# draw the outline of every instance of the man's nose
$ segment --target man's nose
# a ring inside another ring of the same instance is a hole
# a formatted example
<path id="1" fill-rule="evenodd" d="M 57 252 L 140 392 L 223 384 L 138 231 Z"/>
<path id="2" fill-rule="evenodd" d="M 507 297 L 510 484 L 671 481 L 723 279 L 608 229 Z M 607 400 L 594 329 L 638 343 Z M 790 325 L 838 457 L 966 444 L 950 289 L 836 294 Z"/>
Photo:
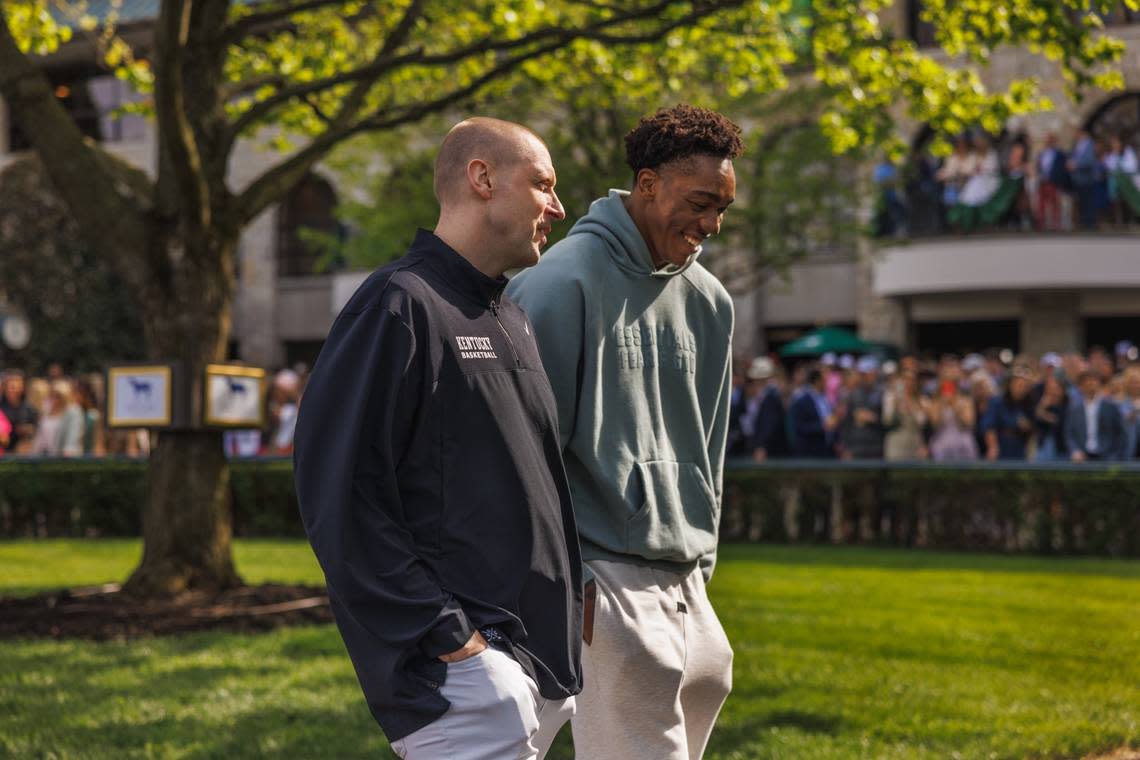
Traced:
<path id="1" fill-rule="evenodd" d="M 700 222 L 700 226 L 702 231 L 706 236 L 710 236 L 718 234 L 720 230 L 724 214 L 714 211 L 702 216 Z"/>
<path id="2" fill-rule="evenodd" d="M 562 204 L 556 193 L 552 189 L 551 194 L 551 203 L 548 204 L 547 213 L 556 220 L 560 220 L 564 219 L 566 215 Z"/>

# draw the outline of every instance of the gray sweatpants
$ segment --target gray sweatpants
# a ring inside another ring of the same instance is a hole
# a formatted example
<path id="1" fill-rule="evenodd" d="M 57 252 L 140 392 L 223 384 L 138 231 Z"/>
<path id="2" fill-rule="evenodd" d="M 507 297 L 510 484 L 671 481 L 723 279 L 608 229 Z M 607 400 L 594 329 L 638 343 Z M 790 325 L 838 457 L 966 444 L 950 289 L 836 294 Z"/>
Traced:
<path id="1" fill-rule="evenodd" d="M 573 715 L 575 699 L 549 700 L 542 697 L 535 682 L 515 659 L 499 649 L 489 647 L 479 654 L 456 663 L 449 663 L 441 694 L 452 704 L 447 712 L 434 722 L 391 744 L 398 757 L 410 760 L 542 760 L 560 729 Z"/>
<path id="2" fill-rule="evenodd" d="M 733 651 L 707 597 L 704 580 L 699 568 L 683 575 L 625 563 L 589 561 L 597 584 L 592 643 L 584 647 L 582 660 L 584 685 L 572 723 L 577 760 L 700 760 L 720 710 L 731 688 Z"/>

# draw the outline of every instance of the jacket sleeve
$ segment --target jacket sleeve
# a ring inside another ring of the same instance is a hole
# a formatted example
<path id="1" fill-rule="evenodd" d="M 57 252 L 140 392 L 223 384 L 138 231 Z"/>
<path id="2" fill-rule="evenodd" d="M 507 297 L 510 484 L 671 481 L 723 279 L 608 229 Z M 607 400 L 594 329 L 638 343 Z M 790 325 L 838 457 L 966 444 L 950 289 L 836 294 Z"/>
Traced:
<path id="1" fill-rule="evenodd" d="M 303 396 L 295 438 L 295 483 L 306 532 L 324 572 L 342 630 L 350 627 L 355 634 L 344 638 L 354 661 L 379 650 L 420 651 L 429 658 L 460 649 L 475 631 L 457 601 L 439 586 L 429 568 L 423 563 L 404 517 L 397 473 L 412 430 L 428 363 L 408 321 L 384 307 L 374 306 L 352 315 L 342 313 L 331 331 Z"/>
<path id="2" fill-rule="evenodd" d="M 1081 451 L 1085 449 L 1086 442 L 1080 439 L 1080 432 L 1079 428 L 1082 421 L 1075 416 L 1079 414 L 1083 416 L 1085 410 L 1080 406 L 1070 405 L 1064 423 L 1064 436 L 1066 444 L 1070 453 Z"/>
<path id="3" fill-rule="evenodd" d="M 535 268 L 513 277 L 507 289 L 508 296 L 525 311 L 535 331 L 535 336 L 544 369 L 549 379 L 557 405 L 560 447 L 565 450 L 574 435 L 581 383 L 585 312 L 584 295 L 577 281 L 558 279 L 557 268 L 542 270 Z"/>

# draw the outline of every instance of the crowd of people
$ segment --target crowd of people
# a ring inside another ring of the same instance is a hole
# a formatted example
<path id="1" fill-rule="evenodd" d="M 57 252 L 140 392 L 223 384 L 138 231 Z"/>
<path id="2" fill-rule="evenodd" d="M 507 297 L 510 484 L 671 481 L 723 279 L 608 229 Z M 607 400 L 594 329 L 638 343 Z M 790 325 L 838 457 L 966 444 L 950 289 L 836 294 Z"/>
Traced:
<path id="1" fill-rule="evenodd" d="M 729 439 L 730 455 L 762 461 L 779 458 L 852 459 L 949 462 L 979 460 L 1048 461 L 1140 460 L 1140 363 L 1136 346 L 1122 341 L 1112 352 L 1096 347 L 1084 355 L 1048 353 L 1040 357 L 1015 356 L 999 351 L 927 358 L 912 356 L 881 363 L 876 357 L 827 356 L 787 368 L 768 356 L 736 361 Z"/>
<path id="2" fill-rule="evenodd" d="M 43 376 L 28 376 L 23 371 L 11 368 L 0 372 L 0 455 L 43 457 L 98 457 L 105 456 L 148 457 L 158 434 L 146 429 L 112 428 L 107 426 L 103 412 L 105 408 L 105 376 L 101 373 L 67 375 L 59 363 L 52 363 Z M 228 430 L 224 435 L 224 447 L 230 456 L 286 456 L 291 454 L 298 406 L 308 369 L 300 366 L 293 369 L 283 369 L 272 376 L 266 399 L 265 425 L 259 429 Z"/>
<path id="3" fill-rule="evenodd" d="M 1125 182 L 1140 190 L 1140 162 L 1127 134 L 1114 134 L 1099 140 L 1083 129 L 1078 131 L 1069 151 L 1062 148 L 1055 133 L 1045 133 L 1034 156 L 1030 137 L 1022 131 L 999 143 L 982 131 L 956 137 L 952 154 L 940 159 L 924 151 L 918 151 L 902 175 L 886 160 L 876 167 L 874 178 L 881 191 L 875 225 L 878 236 L 897 236 L 934 234 L 960 228 L 974 217 L 955 211 L 981 208 L 998 197 L 1004 179 L 1016 180 L 993 222 L 997 225 L 1020 230 L 1047 230 L 1092 229 L 1105 224 L 1124 224 L 1135 219 L 1139 212 L 1127 203 Z"/>

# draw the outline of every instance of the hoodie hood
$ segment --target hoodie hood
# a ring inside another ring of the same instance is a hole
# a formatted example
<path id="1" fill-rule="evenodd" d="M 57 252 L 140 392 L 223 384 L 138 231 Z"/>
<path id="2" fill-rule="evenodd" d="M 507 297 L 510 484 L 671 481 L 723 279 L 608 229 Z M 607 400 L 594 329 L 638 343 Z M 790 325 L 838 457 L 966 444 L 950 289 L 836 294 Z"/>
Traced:
<path id="1" fill-rule="evenodd" d="M 653 277 L 670 277 L 682 273 L 695 261 L 702 251 L 700 247 L 680 266 L 667 265 L 660 269 L 655 267 L 645 240 L 626 209 L 624 201 L 631 194 L 627 191 L 612 188 L 606 197 L 600 198 L 592 203 L 587 214 L 578 220 L 566 237 L 588 233 L 596 236 L 604 241 L 608 252 L 618 266 L 624 270 Z"/>

